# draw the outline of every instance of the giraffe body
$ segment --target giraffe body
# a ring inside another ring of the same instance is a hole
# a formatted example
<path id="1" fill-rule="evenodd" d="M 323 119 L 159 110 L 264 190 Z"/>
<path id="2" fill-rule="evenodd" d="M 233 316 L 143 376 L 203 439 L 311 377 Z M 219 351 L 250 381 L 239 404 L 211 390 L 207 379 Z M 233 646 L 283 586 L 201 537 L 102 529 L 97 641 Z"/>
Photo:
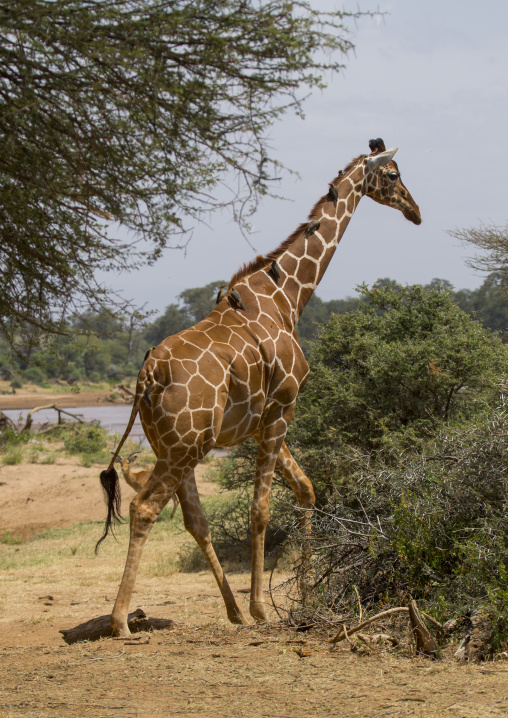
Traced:
<path id="1" fill-rule="evenodd" d="M 215 309 L 198 324 L 167 339 L 150 352 L 139 375 L 133 411 L 118 453 L 138 411 L 147 437 L 157 458 L 152 474 L 130 505 L 130 543 L 124 574 L 112 616 L 113 629 L 122 636 L 129 634 L 126 617 L 143 546 L 157 515 L 176 492 L 181 505 L 186 527 L 200 545 L 218 582 L 230 621 L 242 623 L 246 620 L 233 595 L 216 556 L 196 488 L 193 470 L 215 444 L 231 447 L 253 436 L 259 445 L 252 509 L 252 563 L 250 613 L 258 621 L 267 620 L 262 593 L 264 542 L 273 472 L 277 464 L 290 483 L 301 506 L 310 511 L 315 500 L 311 483 L 293 459 L 284 441 L 298 394 L 310 372 L 296 335 L 296 322 L 325 271 L 361 197 L 366 194 L 379 203 L 395 207 L 417 225 L 421 221 L 418 207 L 401 181 L 393 156 L 396 150 L 382 151 L 376 145 L 372 154 L 358 157 L 331 183 L 333 187 L 317 204 L 308 219 L 315 223 L 310 234 L 308 221 L 267 257 L 259 257 L 234 275 Z M 100 477 L 108 496 L 108 517 L 104 538 L 111 522 L 117 484 L 111 471 L 114 462 Z M 279 276 L 275 278 L 272 269 L 275 260 Z M 303 520 L 308 522 L 308 512 L 304 512 Z"/>

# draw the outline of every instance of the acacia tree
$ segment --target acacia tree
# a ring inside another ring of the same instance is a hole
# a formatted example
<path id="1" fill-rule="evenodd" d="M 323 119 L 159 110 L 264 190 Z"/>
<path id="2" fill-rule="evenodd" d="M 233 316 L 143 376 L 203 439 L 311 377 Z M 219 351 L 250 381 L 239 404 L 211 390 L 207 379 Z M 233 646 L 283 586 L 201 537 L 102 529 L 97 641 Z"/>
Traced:
<path id="1" fill-rule="evenodd" d="M 279 169 L 269 153 L 265 130 L 287 110 L 301 112 L 302 88 L 323 87 L 322 72 L 340 70 L 340 60 L 352 47 L 343 21 L 360 13 L 321 13 L 305 0 L 19 0 L 0 0 L 0 327 L 11 340 L 19 326 L 27 323 L 44 331 L 66 332 L 68 313 L 108 303 L 108 291 L 94 280 L 94 270 L 123 270 L 155 261 L 165 246 L 175 246 L 191 222 L 219 206 L 231 204 L 238 220 L 249 215 Z M 121 241 L 116 234 L 119 224 L 131 231 L 132 243 Z M 219 199 L 213 191 L 227 180 L 227 189 L 223 189 Z M 141 246 L 135 243 L 140 237 L 148 241 Z"/>
<path id="2" fill-rule="evenodd" d="M 467 261 L 468 265 L 476 270 L 490 274 L 491 286 L 498 285 L 505 295 L 508 295 L 508 224 L 504 226 L 492 225 L 482 225 L 478 227 L 459 229 L 449 232 L 452 236 L 465 243 L 471 244 L 481 251 Z"/>

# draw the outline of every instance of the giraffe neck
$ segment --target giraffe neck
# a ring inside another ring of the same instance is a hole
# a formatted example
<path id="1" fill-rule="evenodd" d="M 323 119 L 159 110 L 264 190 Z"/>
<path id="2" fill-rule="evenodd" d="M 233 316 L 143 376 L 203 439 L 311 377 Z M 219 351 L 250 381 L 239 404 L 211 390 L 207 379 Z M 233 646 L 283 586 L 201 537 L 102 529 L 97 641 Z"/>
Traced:
<path id="1" fill-rule="evenodd" d="M 337 189 L 338 197 L 336 204 L 330 199 L 319 202 L 310 216 L 310 220 L 318 220 L 320 224 L 318 229 L 306 238 L 306 225 L 302 225 L 294 235 L 294 239 L 277 258 L 281 273 L 280 288 L 288 299 L 292 309 L 295 324 L 322 278 L 358 204 L 365 191 L 364 184 L 365 176 L 363 162 L 358 162 L 353 168 L 338 176 L 332 183 Z"/>

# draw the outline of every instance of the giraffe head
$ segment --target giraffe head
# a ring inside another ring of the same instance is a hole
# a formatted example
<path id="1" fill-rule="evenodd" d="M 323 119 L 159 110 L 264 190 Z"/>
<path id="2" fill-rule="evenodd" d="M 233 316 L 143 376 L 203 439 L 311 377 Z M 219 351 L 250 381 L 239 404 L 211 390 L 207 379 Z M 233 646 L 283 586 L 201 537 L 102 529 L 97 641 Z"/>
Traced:
<path id="1" fill-rule="evenodd" d="M 377 202 L 400 210 L 405 218 L 417 225 L 421 223 L 420 209 L 403 183 L 401 179 L 397 163 L 392 159 L 398 148 L 385 150 L 381 139 L 371 142 L 372 154 L 363 157 L 365 178 L 365 194 Z"/>

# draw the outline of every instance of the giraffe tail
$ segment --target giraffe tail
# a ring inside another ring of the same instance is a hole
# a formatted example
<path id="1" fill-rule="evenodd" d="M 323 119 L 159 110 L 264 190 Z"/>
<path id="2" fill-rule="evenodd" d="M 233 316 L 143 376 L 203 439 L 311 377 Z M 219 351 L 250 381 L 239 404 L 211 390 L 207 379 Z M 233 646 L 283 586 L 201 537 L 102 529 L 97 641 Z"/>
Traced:
<path id="1" fill-rule="evenodd" d="M 118 474 L 114 466 L 115 462 L 122 447 L 129 435 L 139 410 L 140 402 L 146 391 L 143 381 L 138 383 L 137 391 L 130 417 L 124 433 L 119 443 L 114 452 L 108 468 L 100 473 L 100 480 L 107 509 L 107 516 L 105 522 L 104 533 L 97 543 L 95 549 L 96 555 L 100 545 L 110 532 L 114 535 L 113 528 L 113 523 L 118 523 L 122 521 L 121 510 L 121 492 Z"/>

